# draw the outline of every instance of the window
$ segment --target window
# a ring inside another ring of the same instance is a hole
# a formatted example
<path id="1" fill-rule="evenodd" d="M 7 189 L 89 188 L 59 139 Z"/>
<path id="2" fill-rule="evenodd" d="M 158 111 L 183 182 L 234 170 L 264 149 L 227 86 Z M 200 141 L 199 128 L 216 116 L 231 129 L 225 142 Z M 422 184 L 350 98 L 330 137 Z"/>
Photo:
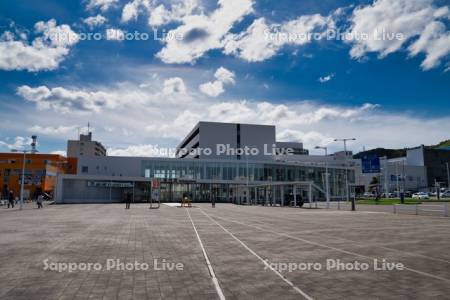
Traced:
<path id="1" fill-rule="evenodd" d="M 88 173 L 88 166 L 82 166 L 82 168 L 81 172 L 84 173 Z"/>

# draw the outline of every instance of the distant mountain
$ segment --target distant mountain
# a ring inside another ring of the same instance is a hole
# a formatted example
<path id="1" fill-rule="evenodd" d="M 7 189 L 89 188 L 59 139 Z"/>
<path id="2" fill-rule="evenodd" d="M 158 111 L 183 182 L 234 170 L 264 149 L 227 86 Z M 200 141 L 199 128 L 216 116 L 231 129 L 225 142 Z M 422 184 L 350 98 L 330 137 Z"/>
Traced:
<path id="1" fill-rule="evenodd" d="M 383 157 L 387 156 L 388 159 L 394 158 L 401 157 L 406 155 L 406 150 L 404 149 L 395 149 L 375 148 L 377 149 L 373 149 L 357 153 L 353 157 L 357 159 L 361 159 L 363 157 L 368 155 L 370 156 L 375 155 L 379 157 Z"/>
<path id="2" fill-rule="evenodd" d="M 406 150 L 408 149 L 395 149 L 375 148 L 377 149 L 373 149 L 361 152 L 358 153 L 353 156 L 354 158 L 359 159 L 365 156 L 370 155 L 376 155 L 379 157 L 385 157 L 385 155 L 388 159 L 401 157 L 406 155 Z M 426 146 L 425 145 L 426 148 L 435 149 L 441 149 L 450 150 L 450 140 L 445 140 L 436 145 Z"/>

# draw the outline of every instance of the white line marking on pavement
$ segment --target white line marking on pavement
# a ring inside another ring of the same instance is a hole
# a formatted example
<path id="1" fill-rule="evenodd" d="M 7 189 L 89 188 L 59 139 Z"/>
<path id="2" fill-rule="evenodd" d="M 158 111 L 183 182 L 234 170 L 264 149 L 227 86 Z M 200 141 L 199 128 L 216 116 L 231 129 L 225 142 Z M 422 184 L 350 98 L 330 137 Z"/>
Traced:
<path id="1" fill-rule="evenodd" d="M 232 222 L 250 227 L 252 227 L 261 231 L 268 232 L 289 238 L 307 243 L 321 247 L 331 249 L 343 253 L 372 260 L 376 257 L 372 257 L 346 250 L 311 241 L 284 233 L 277 232 L 269 229 L 232 220 L 223 218 L 221 217 L 215 216 L 216 218 L 231 222 Z M 410 268 L 405 266 L 404 269 L 414 273 L 420 274 L 431 278 L 438 279 L 443 281 L 450 282 L 450 279 L 448 279 L 435 275 L 418 270 Z"/>
<path id="2" fill-rule="evenodd" d="M 200 208 L 200 211 L 205 215 L 213 222 L 226 232 L 233 238 L 237 241 L 252 254 L 260 260 L 265 266 L 271 270 L 296 291 L 300 294 L 306 299 L 310 300 L 314 299 L 296 286 L 275 269 L 265 260 L 261 257 L 254 251 L 250 248 L 243 242 L 239 239 L 231 232 L 225 228 L 223 226 L 213 219 L 206 213 Z"/>
<path id="3" fill-rule="evenodd" d="M 189 212 L 189 208 L 186 208 L 187 213 L 192 225 L 203 253 L 207 266 L 218 295 L 221 300 L 225 300 L 226 299 L 220 286 L 217 277 L 216 277 L 206 251 L 194 223 Z"/>

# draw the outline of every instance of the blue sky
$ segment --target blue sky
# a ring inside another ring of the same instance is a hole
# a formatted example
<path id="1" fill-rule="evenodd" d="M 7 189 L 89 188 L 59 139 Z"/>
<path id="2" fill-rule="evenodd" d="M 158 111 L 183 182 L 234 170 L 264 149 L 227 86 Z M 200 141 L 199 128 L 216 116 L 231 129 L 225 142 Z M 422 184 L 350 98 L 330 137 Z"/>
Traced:
<path id="1" fill-rule="evenodd" d="M 353 136 L 358 140 L 351 145 L 354 151 L 375 147 L 401 147 L 436 143 L 449 137 L 450 119 L 450 11 L 446 0 L 313 1 L 189 0 L 129 0 L 41 1 L 37 2 L 4 0 L 0 4 L 0 118 L 2 122 L 0 133 L 0 152 L 23 146 L 29 142 L 28 135 L 39 135 L 39 147 L 42 152 L 64 151 L 67 139 L 75 137 L 90 120 L 96 138 L 103 142 L 114 155 L 150 155 L 156 147 L 173 147 L 199 120 L 276 124 L 278 140 L 302 140 L 308 148 L 324 144 L 337 151 L 340 147 L 332 142 L 333 138 Z M 149 35 L 147 40 L 119 40 L 105 36 L 108 30 L 116 36 L 136 32 Z M 179 34 L 180 40 L 154 40 L 154 32 Z M 376 39 L 374 30 L 401 35 L 401 39 Z M 327 33 L 339 31 L 354 39 L 345 41 L 327 38 Z M 102 40 L 87 40 L 82 36 L 90 33 L 103 34 Z M 313 33 L 320 38 L 299 39 Z M 366 39 L 358 38 L 358 34 L 368 34 Z M 283 38 L 282 34 L 289 35 L 289 40 Z"/>

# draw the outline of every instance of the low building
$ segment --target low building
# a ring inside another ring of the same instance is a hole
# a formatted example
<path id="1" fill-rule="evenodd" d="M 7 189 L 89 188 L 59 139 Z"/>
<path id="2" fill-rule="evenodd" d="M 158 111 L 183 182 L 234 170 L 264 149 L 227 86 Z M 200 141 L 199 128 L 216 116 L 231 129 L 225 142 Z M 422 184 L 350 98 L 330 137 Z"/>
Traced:
<path id="1" fill-rule="evenodd" d="M 37 192 L 42 192 L 53 193 L 56 185 L 56 179 L 58 174 L 76 174 L 77 162 L 77 158 L 68 158 L 54 154 L 49 154 L 27 153 L 25 156 L 24 199 L 33 199 Z M 16 197 L 20 196 L 24 157 L 24 153 L 0 153 L 0 178 L 1 194 L 2 198 L 6 198 L 9 191 L 13 191 Z"/>

